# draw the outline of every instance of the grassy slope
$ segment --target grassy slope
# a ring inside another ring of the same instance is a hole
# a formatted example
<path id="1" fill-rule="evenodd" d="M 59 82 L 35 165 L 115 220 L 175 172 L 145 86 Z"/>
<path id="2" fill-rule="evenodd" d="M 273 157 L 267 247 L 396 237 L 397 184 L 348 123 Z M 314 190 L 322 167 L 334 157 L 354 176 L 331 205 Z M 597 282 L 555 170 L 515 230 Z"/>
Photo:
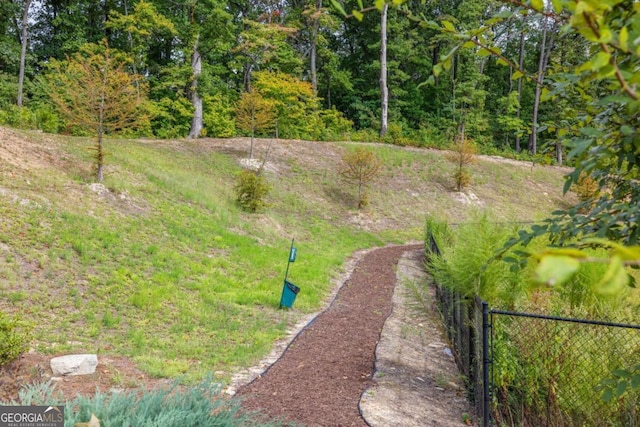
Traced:
<path id="1" fill-rule="evenodd" d="M 0 129 L 0 310 L 22 313 L 36 324 L 36 349 L 47 352 L 107 352 L 129 355 L 150 373 L 161 376 L 186 375 L 194 379 L 211 370 L 224 380 L 234 367 L 253 364 L 300 314 L 320 307 L 342 262 L 356 249 L 420 239 L 426 213 L 462 222 L 475 208 L 457 200 L 451 190 L 451 167 L 438 152 L 374 146 L 387 168 L 371 195 L 371 205 L 364 213 L 353 210 L 355 191 L 339 182 L 335 168 L 347 143 L 317 143 L 294 141 L 257 141 L 256 152 L 260 155 L 269 150 L 268 178 L 273 188 L 266 213 L 251 215 L 240 212 L 233 202 L 233 175 L 241 169 L 237 160 L 247 154 L 248 140 L 150 141 L 109 141 L 105 184 L 110 192 L 102 194 L 91 191 L 90 140 Z M 560 195 L 562 170 L 483 160 L 473 166 L 474 183 L 470 189 L 497 218 L 529 220 L 538 218 L 565 203 Z M 289 278 L 302 288 L 292 311 L 277 310 L 290 242 L 295 236 L 299 259 L 291 266 Z"/>

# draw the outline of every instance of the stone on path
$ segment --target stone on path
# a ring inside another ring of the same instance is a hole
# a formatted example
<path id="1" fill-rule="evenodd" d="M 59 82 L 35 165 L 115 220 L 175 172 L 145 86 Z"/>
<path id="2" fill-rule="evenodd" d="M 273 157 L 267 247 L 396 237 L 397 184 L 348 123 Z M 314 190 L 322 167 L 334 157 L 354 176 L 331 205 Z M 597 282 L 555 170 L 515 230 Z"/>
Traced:
<path id="1" fill-rule="evenodd" d="M 50 365 L 54 376 L 75 375 L 85 375 L 92 374 L 95 372 L 98 362 L 97 355 L 93 354 L 77 354 L 75 355 L 71 355 L 56 357 L 50 360 Z"/>

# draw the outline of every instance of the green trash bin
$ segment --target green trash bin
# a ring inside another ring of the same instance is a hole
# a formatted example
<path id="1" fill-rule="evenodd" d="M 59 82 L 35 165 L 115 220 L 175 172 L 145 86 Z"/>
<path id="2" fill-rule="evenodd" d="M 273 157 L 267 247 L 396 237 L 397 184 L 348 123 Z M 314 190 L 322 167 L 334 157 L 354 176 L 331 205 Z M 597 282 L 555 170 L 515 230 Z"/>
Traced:
<path id="1" fill-rule="evenodd" d="M 300 289 L 299 287 L 285 279 L 284 282 L 283 290 L 280 303 L 280 308 L 284 307 L 291 308 Z"/>

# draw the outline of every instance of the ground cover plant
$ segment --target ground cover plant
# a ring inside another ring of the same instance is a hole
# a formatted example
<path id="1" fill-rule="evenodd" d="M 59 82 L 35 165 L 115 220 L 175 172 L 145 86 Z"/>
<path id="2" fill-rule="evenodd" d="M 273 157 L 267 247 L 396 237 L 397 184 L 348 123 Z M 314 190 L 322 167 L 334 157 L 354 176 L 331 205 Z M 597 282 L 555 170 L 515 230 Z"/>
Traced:
<path id="1" fill-rule="evenodd" d="M 497 422 L 509 425 L 634 425 L 639 421 L 635 407 L 639 397 L 636 390 L 614 399 L 605 391 L 614 372 L 632 367 L 639 362 L 637 350 L 640 343 L 634 330 L 506 316 L 493 316 L 492 331 L 494 397 L 494 415 Z M 532 262 L 523 269 L 512 263 L 494 258 L 506 241 L 524 225 L 498 223 L 484 216 L 452 228 L 441 222 L 429 221 L 428 228 L 439 242 L 442 256 L 431 259 L 432 272 L 437 283 L 467 296 L 480 295 L 492 308 L 567 317 L 634 323 L 640 306 L 640 294 L 636 289 L 628 288 L 614 294 L 604 293 L 598 284 L 607 271 L 606 264 L 585 263 L 574 276 L 563 284 L 553 287 L 535 282 L 536 265 Z M 542 251 L 549 243 L 540 237 L 526 248 L 533 253 Z M 604 250 L 592 250 L 593 258 L 605 257 Z M 504 254 L 505 258 L 515 259 L 514 254 Z"/>
<path id="2" fill-rule="evenodd" d="M 449 190 L 448 164 L 439 152 L 371 144 L 384 167 L 367 209 L 356 210 L 338 178 L 337 167 L 345 143 L 255 140 L 257 154 L 272 146 L 264 174 L 271 188 L 264 213 L 247 213 L 235 204 L 234 177 L 242 168 L 239 161 L 249 155 L 250 139 L 182 141 L 128 140 L 105 139 L 105 148 L 110 154 L 103 185 L 93 184 L 92 159 L 85 139 L 2 129 L 0 151 L 0 305 L 7 314 L 19 312 L 35 325 L 31 347 L 42 353 L 94 352 L 127 356 L 149 375 L 196 381 L 211 371 L 217 380 L 226 381 L 235 369 L 255 363 L 298 317 L 319 308 L 328 294 L 332 277 L 351 253 L 358 249 L 421 239 L 424 212 L 439 211 L 460 221 L 476 208 L 455 198 Z M 527 216 L 534 210 L 549 212 L 563 202 L 559 190 L 562 170 L 483 159 L 473 166 L 476 180 L 469 189 L 501 215 Z M 277 310 L 291 237 L 295 237 L 300 253 L 289 278 L 301 288 L 293 310 Z M 537 190 L 511 205 L 504 186 L 517 193 L 518 186 Z"/>
<path id="3" fill-rule="evenodd" d="M 212 426 L 229 427 L 242 426 L 265 427 L 285 424 L 272 422 L 258 421 L 260 414 L 241 412 L 240 403 L 237 399 L 224 398 L 220 393 L 220 385 L 213 382 L 211 378 L 206 378 L 191 387 L 182 387 L 176 382 L 163 388 L 149 390 L 98 392 L 93 396 L 79 396 L 72 400 L 65 401 L 56 391 L 53 383 L 42 383 L 29 386 L 21 390 L 18 399 L 8 402 L 2 402 L 3 405 L 64 405 L 65 426 L 110 427 L 146 426 L 181 427 L 193 427 Z"/>

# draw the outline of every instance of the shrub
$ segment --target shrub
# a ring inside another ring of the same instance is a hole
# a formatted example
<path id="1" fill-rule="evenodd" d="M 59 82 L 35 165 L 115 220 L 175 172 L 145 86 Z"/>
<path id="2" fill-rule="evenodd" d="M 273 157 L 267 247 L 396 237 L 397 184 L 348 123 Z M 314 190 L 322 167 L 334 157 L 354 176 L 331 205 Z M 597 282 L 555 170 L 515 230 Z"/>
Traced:
<path id="1" fill-rule="evenodd" d="M 255 171 L 251 170 L 244 170 L 237 175 L 235 188 L 236 196 L 236 200 L 242 209 L 251 212 L 256 212 L 262 209 L 266 206 L 265 199 L 268 194 L 270 189 L 262 173 L 262 170 Z"/>
<path id="2" fill-rule="evenodd" d="M 37 128 L 45 132 L 50 133 L 58 133 L 62 126 L 62 120 L 58 114 L 48 105 L 42 105 L 36 109 L 35 114 Z"/>
<path id="3" fill-rule="evenodd" d="M 403 146 L 413 145 L 411 139 L 407 137 L 407 132 L 401 123 L 389 123 L 386 133 L 382 139 L 384 143 L 396 145 Z"/>
<path id="4" fill-rule="evenodd" d="M 219 94 L 212 96 L 205 96 L 203 100 L 204 108 L 204 114 L 203 121 L 207 136 L 214 137 L 225 138 L 234 136 L 236 131 L 233 116 L 233 107 L 228 99 Z"/>
<path id="5" fill-rule="evenodd" d="M 65 404 L 65 426 L 84 425 L 94 417 L 98 420 L 101 427 L 144 426 L 180 427 L 199 426 L 218 426 L 222 427 L 255 426 L 269 427 L 282 424 L 276 422 L 256 421 L 258 414 L 242 412 L 238 400 L 225 398 L 221 395 L 219 386 L 209 376 L 196 385 L 189 387 L 182 387 L 176 382 L 172 386 L 161 389 L 129 392 L 97 392 L 93 397 L 79 396 Z M 15 405 L 51 405 L 60 404 L 61 400 L 50 383 L 30 385 L 21 391 L 18 402 L 9 402 Z"/>
<path id="6" fill-rule="evenodd" d="M 13 105 L 8 105 L 2 110 L 0 110 L 0 124 L 8 125 L 15 128 L 26 129 L 36 129 L 36 116 L 31 110 L 25 107 L 20 107 Z"/>
<path id="7" fill-rule="evenodd" d="M 0 366 L 7 364 L 18 358 L 19 355 L 26 350 L 31 338 L 31 326 L 20 319 L 18 315 L 10 317 L 0 311 Z"/>
<path id="8" fill-rule="evenodd" d="M 598 182 L 588 175 L 587 176 L 583 171 L 580 175 L 576 184 L 571 187 L 572 191 L 576 193 L 578 197 L 581 201 L 586 201 L 591 199 L 595 199 L 599 194 L 599 187 Z"/>
<path id="9" fill-rule="evenodd" d="M 468 169 L 468 166 L 476 161 L 476 147 L 474 143 L 464 138 L 461 139 L 453 146 L 451 151 L 446 153 L 446 158 L 455 165 L 454 177 L 456 190 L 461 191 L 469 185 L 471 181 L 471 174 Z"/>
<path id="10" fill-rule="evenodd" d="M 338 140 L 342 140 L 351 131 L 353 124 L 351 121 L 345 118 L 342 112 L 338 111 L 334 108 L 319 111 L 318 115 L 321 122 L 321 131 L 318 139 L 325 141 Z"/>
<path id="11" fill-rule="evenodd" d="M 154 135 L 160 138 L 177 138 L 186 137 L 189 132 L 191 124 L 191 119 L 193 115 L 193 108 L 188 99 L 184 97 L 180 97 L 174 100 L 166 97 L 157 101 L 150 103 L 150 109 L 153 117 L 151 125 Z"/>

